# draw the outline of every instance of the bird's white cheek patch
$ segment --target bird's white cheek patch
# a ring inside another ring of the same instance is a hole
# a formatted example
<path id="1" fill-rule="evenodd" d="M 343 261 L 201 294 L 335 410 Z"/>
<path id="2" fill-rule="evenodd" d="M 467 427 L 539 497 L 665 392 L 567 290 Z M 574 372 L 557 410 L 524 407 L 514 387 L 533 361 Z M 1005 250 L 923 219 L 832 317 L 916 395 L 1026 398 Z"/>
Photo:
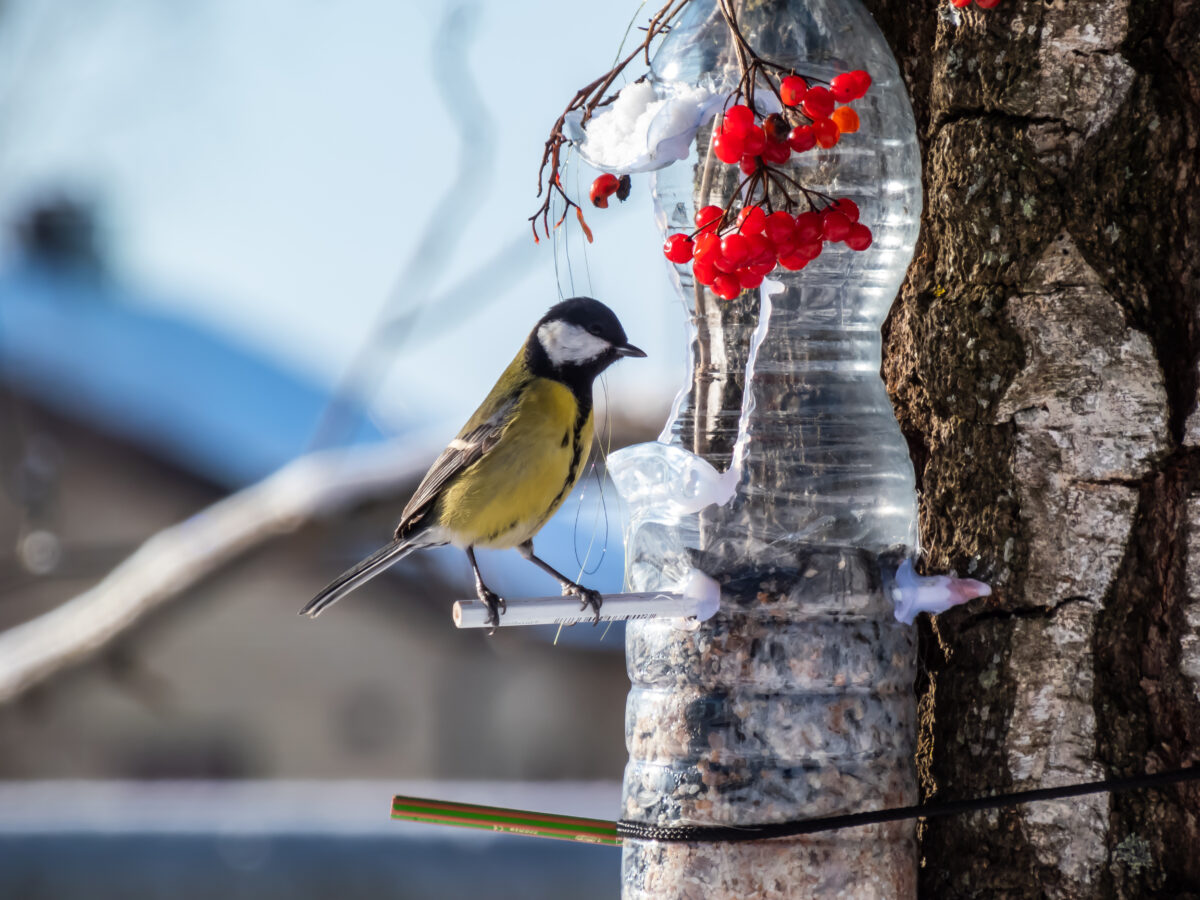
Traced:
<path id="1" fill-rule="evenodd" d="M 568 364 L 578 364 L 594 360 L 609 349 L 611 345 L 605 340 L 589 333 L 584 329 L 576 325 L 560 321 L 551 321 L 540 326 L 537 333 L 538 339 L 550 360 L 556 366 Z"/>

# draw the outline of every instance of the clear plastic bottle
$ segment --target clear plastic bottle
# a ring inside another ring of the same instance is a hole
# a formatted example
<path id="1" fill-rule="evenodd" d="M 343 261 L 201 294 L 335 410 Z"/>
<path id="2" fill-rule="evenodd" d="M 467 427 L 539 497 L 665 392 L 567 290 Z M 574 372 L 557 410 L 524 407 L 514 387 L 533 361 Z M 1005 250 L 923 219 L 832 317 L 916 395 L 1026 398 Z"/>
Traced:
<path id="1" fill-rule="evenodd" d="M 897 623 L 881 585 L 906 548 L 916 550 L 916 506 L 912 465 L 879 374 L 882 324 L 911 260 L 921 214 L 920 157 L 907 93 L 884 37 L 858 0 L 747 0 L 733 3 L 742 32 L 759 56 L 827 81 L 840 72 L 866 68 L 874 84 L 855 105 L 862 127 L 833 148 L 793 156 L 788 172 L 809 188 L 856 201 L 875 241 L 865 253 L 831 245 L 801 272 L 776 271 L 760 291 L 727 303 L 693 282 L 687 265 L 672 270 L 693 327 L 691 383 L 680 396 L 660 443 L 615 456 L 609 463 L 630 515 L 626 539 L 627 587 L 638 591 L 669 588 L 693 565 L 723 583 L 722 611 L 692 633 L 663 622 L 630 623 L 626 654 L 632 684 L 626 723 L 630 760 L 625 776 L 623 816 L 657 824 L 753 824 L 914 803 L 915 651 L 911 630 Z M 705 846 L 629 841 L 624 856 L 625 897 L 756 896 L 906 897 L 915 894 L 915 848 L 911 824 L 896 823 L 781 842 Z M 693 0 L 654 58 L 652 78 L 733 89 L 740 71 L 715 0 Z M 741 174 L 709 154 L 709 131 L 701 129 L 692 157 L 656 173 L 655 198 L 664 232 L 690 231 L 697 206 L 729 201 Z M 732 499 L 693 512 L 701 461 L 731 473 Z M 789 893 L 772 893 L 772 883 L 787 884 Z"/>

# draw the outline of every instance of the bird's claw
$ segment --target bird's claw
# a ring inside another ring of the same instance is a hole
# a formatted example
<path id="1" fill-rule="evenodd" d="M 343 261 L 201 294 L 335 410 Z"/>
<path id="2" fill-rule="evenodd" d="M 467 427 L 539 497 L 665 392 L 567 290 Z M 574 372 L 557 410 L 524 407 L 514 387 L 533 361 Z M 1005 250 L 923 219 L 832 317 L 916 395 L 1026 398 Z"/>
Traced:
<path id="1" fill-rule="evenodd" d="M 580 610 L 585 610 L 590 606 L 594 612 L 593 625 L 598 625 L 600 618 L 599 612 L 602 604 L 602 595 L 596 591 L 577 584 L 570 584 L 563 587 L 564 596 L 574 596 L 580 599 L 581 603 Z"/>
<path id="2" fill-rule="evenodd" d="M 506 603 L 504 599 L 489 589 L 481 587 L 478 592 L 479 599 L 486 606 L 488 613 L 484 623 L 490 626 L 489 635 L 493 635 L 500 624 L 500 615 L 506 611 Z"/>

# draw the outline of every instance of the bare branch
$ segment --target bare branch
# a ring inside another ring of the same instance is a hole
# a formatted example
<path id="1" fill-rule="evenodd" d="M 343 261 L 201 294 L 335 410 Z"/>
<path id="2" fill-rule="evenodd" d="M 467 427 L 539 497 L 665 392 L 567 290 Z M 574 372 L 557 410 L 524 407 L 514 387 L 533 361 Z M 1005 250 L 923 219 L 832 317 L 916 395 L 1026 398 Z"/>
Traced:
<path id="1" fill-rule="evenodd" d="M 586 124 L 596 108 L 609 104 L 614 98 L 606 93 L 626 66 L 640 55 L 644 55 L 649 66 L 649 48 L 658 35 L 669 30 L 670 23 L 691 0 L 671 0 L 650 19 L 645 38 L 634 50 L 605 73 L 578 91 L 555 122 L 547 139 L 538 172 L 537 197 L 543 197 L 543 203 L 529 219 L 533 229 L 534 239 L 538 241 L 538 225 L 540 220 L 543 233 L 549 238 L 551 230 L 550 224 L 551 206 L 555 193 L 566 203 L 563 214 L 554 227 L 561 223 L 572 206 L 579 207 L 562 189 L 559 177 L 562 145 L 568 141 L 563 131 L 567 117 L 573 112 L 582 110 L 581 124 Z M 545 178 L 547 167 L 551 174 L 548 184 Z"/>
<path id="2" fill-rule="evenodd" d="M 370 403 L 371 392 L 377 390 L 411 332 L 383 327 L 385 322 L 403 317 L 416 321 L 437 304 L 428 300 L 437 280 L 451 265 L 468 221 L 474 217 L 492 182 L 496 158 L 488 149 L 494 144 L 495 119 L 465 61 L 478 26 L 478 18 L 469 4 L 456 4 L 447 8 L 437 29 L 431 55 L 434 85 L 457 135 L 458 161 L 441 197 L 426 212 L 425 224 L 412 243 L 409 253 L 386 296 L 373 328 L 354 353 L 315 431 L 308 450 L 341 444 L 354 417 L 347 414 Z"/>
<path id="3" fill-rule="evenodd" d="M 238 555 L 276 535 L 290 532 L 313 518 L 325 516 L 418 479 L 437 450 L 433 440 L 420 437 L 317 452 L 296 459 L 267 478 L 225 498 L 184 521 L 155 534 L 95 586 L 37 618 L 0 633 L 0 702 L 7 701 L 64 669 L 77 664 L 107 645 L 148 613 L 173 598 Z"/>
<path id="4" fill-rule="evenodd" d="M 582 110 L 581 125 L 585 125 L 596 109 L 611 102 L 616 95 L 605 95 L 620 74 L 631 61 L 641 54 L 650 65 L 649 49 L 655 37 L 670 30 L 672 22 L 691 0 L 671 0 L 650 19 L 643 42 L 630 54 L 620 60 L 606 73 L 579 90 L 556 121 L 545 144 L 538 175 L 538 196 L 543 198 L 542 204 L 529 219 L 535 240 L 539 240 L 539 221 L 542 232 L 549 238 L 552 203 L 557 195 L 564 203 L 562 215 L 553 223 L 555 228 L 561 225 L 572 206 L 581 214 L 579 206 L 563 189 L 560 178 L 561 147 L 568 141 L 563 131 L 567 118 L 573 113 Z M 740 27 L 732 0 L 717 0 L 717 10 L 729 33 L 740 74 L 738 83 L 727 99 L 725 107 L 742 99 L 756 115 L 760 114 L 755 101 L 756 90 L 763 84 L 773 94 L 782 108 L 777 115 L 793 127 L 813 120 L 803 108 L 790 107 L 783 103 L 779 81 L 782 76 L 795 70 L 762 57 L 754 50 Z M 769 205 L 768 183 L 784 193 L 786 205 L 790 208 L 796 204 L 777 175 L 781 175 L 803 193 L 809 204 L 815 208 L 813 196 L 824 196 L 803 186 L 760 156 L 755 172 L 756 176 L 744 196 L 736 190 L 726 207 L 722 223 L 730 217 L 733 204 L 740 198 L 745 206 L 752 201 L 753 187 L 762 187 L 762 203 Z M 824 81 L 810 75 L 805 78 L 810 84 Z M 550 172 L 549 183 L 545 178 L 547 168 Z"/>

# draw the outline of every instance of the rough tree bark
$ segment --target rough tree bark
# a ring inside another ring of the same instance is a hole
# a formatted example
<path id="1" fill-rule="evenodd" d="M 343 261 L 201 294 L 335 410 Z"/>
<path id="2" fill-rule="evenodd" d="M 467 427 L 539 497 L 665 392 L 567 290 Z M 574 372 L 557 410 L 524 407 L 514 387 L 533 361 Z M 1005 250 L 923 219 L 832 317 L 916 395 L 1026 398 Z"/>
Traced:
<path id="1" fill-rule="evenodd" d="M 916 462 L 926 565 L 992 581 L 994 598 L 944 615 L 924 633 L 921 775 L 926 796 L 947 799 L 1195 764 L 1200 756 L 1200 470 L 1196 309 L 1200 294 L 1200 2 L 1196 0 L 1006 0 L 994 10 L 953 10 L 945 0 L 866 0 L 892 42 L 912 92 L 925 154 L 925 216 L 916 258 L 885 332 L 885 376 Z M 1194 783 L 1165 791 L 1087 798 L 930 822 L 923 831 L 922 897 L 1200 898 L 1200 787 Z"/>

